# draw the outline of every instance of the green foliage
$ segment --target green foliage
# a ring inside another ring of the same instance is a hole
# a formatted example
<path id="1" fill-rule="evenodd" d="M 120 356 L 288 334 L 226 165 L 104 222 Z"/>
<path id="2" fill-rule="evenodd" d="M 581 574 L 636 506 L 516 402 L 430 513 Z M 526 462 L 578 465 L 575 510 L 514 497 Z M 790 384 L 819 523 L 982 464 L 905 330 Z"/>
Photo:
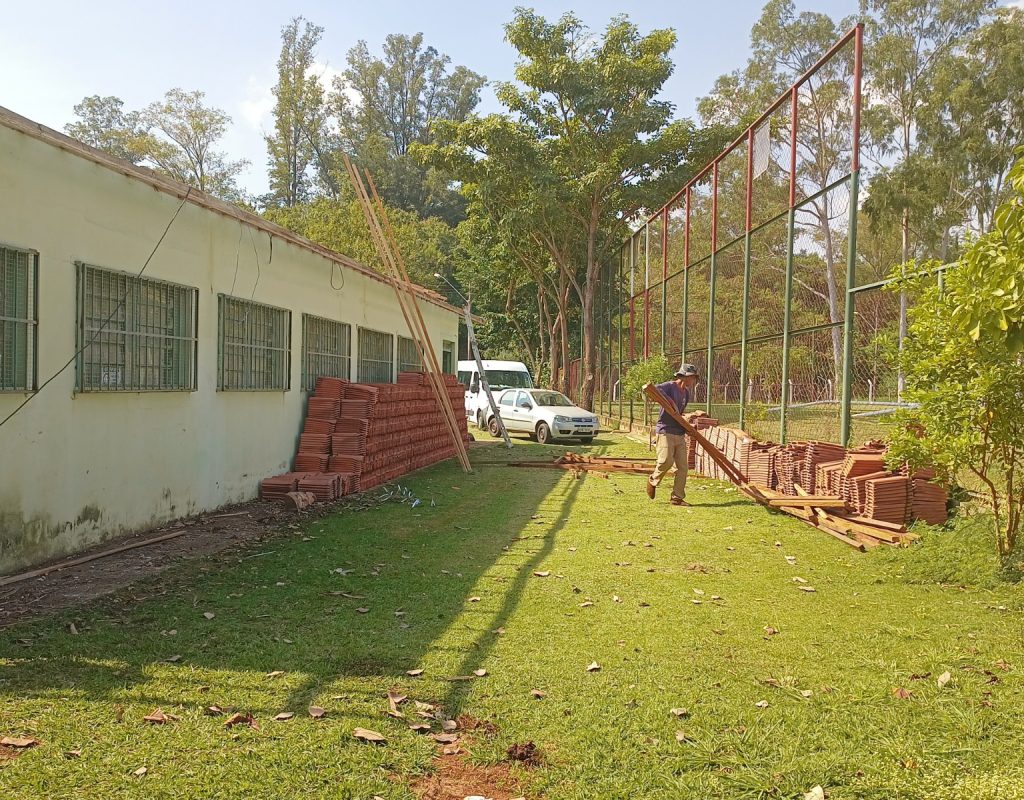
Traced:
<path id="1" fill-rule="evenodd" d="M 983 485 L 995 516 L 999 553 L 1005 557 L 1013 555 L 1024 509 L 1024 351 L 1020 337 L 1024 313 L 1020 288 L 1024 281 L 1024 159 L 1020 159 L 1010 174 L 1016 197 L 996 210 L 994 231 L 967 244 L 960 259 L 946 271 L 942 288 L 927 273 L 899 278 L 895 288 L 918 295 L 909 315 L 909 335 L 896 359 L 907 381 L 904 399 L 919 406 L 902 412 L 892 440 L 892 457 L 915 466 L 935 465 L 946 479 L 953 479 L 965 468 Z M 925 273 L 937 265 L 928 264 Z"/>
<path id="2" fill-rule="evenodd" d="M 630 399 L 639 400 L 644 398 L 643 386 L 648 383 L 662 383 L 672 378 L 674 368 L 664 354 L 657 354 L 646 359 L 638 361 L 631 365 L 623 379 L 621 385 L 624 399 Z"/>
<path id="3" fill-rule="evenodd" d="M 320 197 L 310 202 L 290 207 L 272 207 L 265 210 L 265 217 L 318 243 L 349 256 L 378 271 L 384 271 L 361 209 L 356 201 Z M 413 281 L 426 287 L 442 289 L 433 273 L 445 273 L 456 243 L 455 232 L 437 218 L 422 220 L 413 212 L 388 207 L 388 215 L 400 250 Z"/>
<path id="4" fill-rule="evenodd" d="M 168 90 L 162 100 L 152 103 L 141 111 L 123 112 L 123 101 L 115 97 L 87 97 L 73 109 L 79 120 L 66 126 L 67 133 L 120 158 L 150 166 L 176 180 L 224 199 L 240 202 L 245 198 L 236 183 L 237 176 L 249 163 L 244 160 L 232 161 L 216 147 L 226 133 L 231 118 L 222 110 L 203 104 L 204 92 L 175 89 Z"/>

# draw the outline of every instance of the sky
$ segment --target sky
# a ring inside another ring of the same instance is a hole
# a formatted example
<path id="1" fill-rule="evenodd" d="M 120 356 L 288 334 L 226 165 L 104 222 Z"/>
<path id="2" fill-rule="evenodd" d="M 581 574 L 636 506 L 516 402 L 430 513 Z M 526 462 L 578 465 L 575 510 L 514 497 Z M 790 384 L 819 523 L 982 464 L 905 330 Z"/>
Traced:
<path id="1" fill-rule="evenodd" d="M 281 28 L 292 16 L 301 15 L 326 28 L 316 57 L 325 79 L 344 68 L 346 52 L 362 38 L 377 55 L 387 33 L 424 34 L 426 43 L 491 80 L 512 80 L 516 53 L 504 40 L 503 25 L 511 19 L 516 2 L 458 2 L 313 0 L 284 3 L 267 0 L 179 0 L 173 4 L 119 0 L 52 0 L 9 4 L 4 13 L 4 43 L 0 50 L 0 105 L 59 131 L 73 118 L 73 105 L 92 94 L 119 96 L 129 110 L 143 107 L 174 87 L 204 90 L 207 102 L 228 112 L 233 122 L 223 144 L 230 156 L 252 162 L 239 181 L 253 195 L 267 191 L 265 134 L 271 127 L 272 94 Z M 678 116 L 694 115 L 696 99 L 708 92 L 717 76 L 742 66 L 747 59 L 750 28 L 759 15 L 763 0 L 680 0 L 642 3 L 600 0 L 571 3 L 519 1 L 551 19 L 572 10 L 592 28 L 600 31 L 615 14 L 626 13 L 642 30 L 669 27 L 676 31 L 675 70 L 662 95 L 675 105 Z M 856 12 L 857 0 L 797 1 L 797 10 L 817 10 L 841 18 Z M 500 110 L 490 89 L 484 89 L 480 112 Z"/>

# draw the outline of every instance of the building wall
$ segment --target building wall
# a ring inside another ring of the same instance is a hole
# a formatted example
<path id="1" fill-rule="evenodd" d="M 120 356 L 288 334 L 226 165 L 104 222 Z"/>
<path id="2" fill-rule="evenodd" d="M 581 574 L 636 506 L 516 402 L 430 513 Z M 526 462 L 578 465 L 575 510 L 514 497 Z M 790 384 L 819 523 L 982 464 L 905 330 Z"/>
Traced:
<path id="1" fill-rule="evenodd" d="M 352 367 L 356 366 L 357 326 L 409 335 L 391 287 L 356 270 L 335 266 L 325 257 L 275 237 L 271 248 L 270 234 L 210 210 L 186 203 L 144 274 L 199 288 L 197 382 L 195 392 L 75 392 L 75 365 L 70 366 L 0 430 L 0 574 L 81 549 L 121 533 L 153 527 L 170 520 L 255 497 L 261 479 L 289 469 L 308 396 L 302 389 L 302 312 L 342 321 L 352 325 Z M 76 261 L 137 274 L 181 201 L 144 183 L 0 125 L 0 244 L 39 251 L 37 386 L 59 369 L 76 350 Z M 226 293 L 291 310 L 291 387 L 289 391 L 217 392 L 217 293 Z M 450 309 L 419 301 L 440 363 L 442 340 L 457 341 L 458 319 Z M 26 398 L 25 393 L 0 393 L 0 420 Z"/>

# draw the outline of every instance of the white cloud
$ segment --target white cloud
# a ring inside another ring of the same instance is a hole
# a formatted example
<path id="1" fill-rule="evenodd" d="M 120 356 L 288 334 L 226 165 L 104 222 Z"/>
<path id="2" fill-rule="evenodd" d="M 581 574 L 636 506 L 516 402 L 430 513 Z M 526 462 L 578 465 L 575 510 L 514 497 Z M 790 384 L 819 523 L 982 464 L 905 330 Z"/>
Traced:
<path id="1" fill-rule="evenodd" d="M 1024 0 L 1008 0 L 1007 4 L 1006 2 L 1007 7 L 1010 7 L 1022 10 L 1024 10 Z"/>
<path id="2" fill-rule="evenodd" d="M 251 129 L 262 133 L 271 125 L 271 114 L 275 100 L 271 86 L 260 82 L 254 77 L 250 76 L 246 91 L 246 96 L 239 104 L 241 118 Z"/>
<path id="3" fill-rule="evenodd" d="M 342 77 L 343 72 L 328 65 L 330 64 L 314 62 L 307 71 L 307 76 L 314 76 L 318 78 L 325 92 L 333 91 L 333 79 Z"/>

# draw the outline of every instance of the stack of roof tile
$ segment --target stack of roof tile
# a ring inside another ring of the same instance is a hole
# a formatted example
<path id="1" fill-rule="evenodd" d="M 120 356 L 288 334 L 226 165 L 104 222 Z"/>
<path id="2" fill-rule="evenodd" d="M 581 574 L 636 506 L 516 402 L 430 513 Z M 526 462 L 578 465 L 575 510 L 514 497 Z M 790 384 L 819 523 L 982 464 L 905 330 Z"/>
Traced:
<path id="1" fill-rule="evenodd" d="M 840 478 L 844 465 L 844 459 L 820 463 L 815 467 L 814 493 L 822 495 L 841 495 L 839 490 Z"/>
<path id="2" fill-rule="evenodd" d="M 308 402 L 308 409 L 295 460 L 295 472 L 267 479 L 261 485 L 261 497 L 282 500 L 296 490 L 308 492 L 321 501 L 333 500 L 343 495 L 367 489 L 456 454 L 443 413 L 423 373 L 400 373 L 398 384 L 356 384 L 334 378 L 320 377 Z M 445 375 L 444 385 L 456 414 L 460 434 L 465 441 L 469 439 L 463 408 L 464 389 L 455 376 Z"/>
<path id="3" fill-rule="evenodd" d="M 912 500 L 911 513 L 913 518 L 922 520 L 928 524 L 935 525 L 944 524 L 948 517 L 947 507 L 948 499 L 948 492 L 944 487 L 933 482 L 935 475 L 934 470 L 920 470 L 912 477 Z"/>
<path id="4" fill-rule="evenodd" d="M 910 498 L 911 478 L 901 475 L 888 476 L 890 477 L 870 479 L 866 481 L 865 516 L 873 519 L 901 525 L 907 522 L 910 510 Z"/>
<path id="5" fill-rule="evenodd" d="M 843 463 L 843 468 L 840 474 L 837 493 L 852 507 L 860 509 L 863 505 L 863 500 L 859 490 L 864 486 L 862 482 L 860 488 L 854 483 L 855 479 L 867 475 L 884 471 L 884 454 L 880 452 L 864 452 L 854 451 L 846 454 Z"/>
<path id="6" fill-rule="evenodd" d="M 845 448 L 840 445 L 817 441 L 808 441 L 806 445 L 803 462 L 801 466 L 798 482 L 810 495 L 819 494 L 816 484 L 816 469 L 819 464 L 840 461 L 845 455 Z"/>

